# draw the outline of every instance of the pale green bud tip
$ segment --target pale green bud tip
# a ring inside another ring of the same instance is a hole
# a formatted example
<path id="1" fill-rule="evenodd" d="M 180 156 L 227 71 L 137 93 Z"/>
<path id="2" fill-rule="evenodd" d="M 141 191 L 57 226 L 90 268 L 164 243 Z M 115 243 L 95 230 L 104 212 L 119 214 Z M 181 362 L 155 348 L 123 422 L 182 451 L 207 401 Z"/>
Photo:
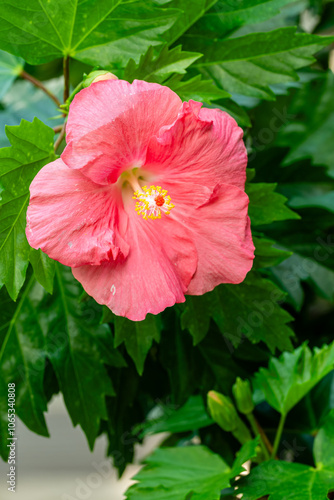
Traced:
<path id="1" fill-rule="evenodd" d="M 97 70 L 99 71 L 94 71 L 89 74 L 84 80 L 83 82 L 83 86 L 84 88 L 88 87 L 93 83 L 95 83 L 99 81 L 108 80 L 114 80 L 119 78 L 115 75 L 105 70 Z"/>
<path id="2" fill-rule="evenodd" d="M 236 410 L 233 404 L 230 399 L 222 394 L 215 391 L 210 391 L 208 394 L 208 405 L 210 413 L 213 419 L 223 430 L 228 431 L 234 431 L 238 424 L 239 418 L 237 414 Z"/>
<path id="3" fill-rule="evenodd" d="M 232 389 L 233 395 L 235 399 L 238 410 L 243 414 L 247 414 L 251 413 L 254 409 L 254 404 L 252 398 L 252 393 L 249 381 L 247 380 L 243 380 L 238 377 L 235 384 L 234 384 Z"/>

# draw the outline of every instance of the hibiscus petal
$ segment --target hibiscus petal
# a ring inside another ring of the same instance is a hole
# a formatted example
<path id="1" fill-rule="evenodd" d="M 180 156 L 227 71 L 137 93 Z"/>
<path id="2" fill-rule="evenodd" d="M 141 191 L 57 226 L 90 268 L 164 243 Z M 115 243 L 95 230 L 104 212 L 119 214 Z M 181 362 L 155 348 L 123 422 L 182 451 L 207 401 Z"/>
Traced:
<path id="1" fill-rule="evenodd" d="M 193 243 L 186 229 L 177 222 L 167 216 L 156 220 L 144 220 L 134 212 L 133 216 L 129 215 L 129 222 L 126 237 L 131 243 L 130 249 L 127 259 L 123 262 L 119 260 L 113 263 L 106 263 L 99 266 L 85 266 L 73 269 L 73 274 L 82 284 L 84 288 L 98 303 L 107 305 L 116 314 L 137 321 L 143 320 L 147 313 L 157 314 L 167 307 L 185 301 L 184 294 L 197 267 L 197 254 Z"/>
<path id="2" fill-rule="evenodd" d="M 99 81 L 76 95 L 71 105 L 66 129 L 68 144 L 62 155 L 62 159 L 69 167 L 80 170 L 93 181 L 102 184 L 114 183 L 122 171 L 132 167 L 141 166 L 145 160 L 148 142 L 153 135 L 157 134 L 161 127 L 175 122 L 182 103 L 179 97 L 167 87 L 152 83 L 136 80 L 131 84 L 121 80 Z"/>
<path id="3" fill-rule="evenodd" d="M 158 135 L 151 140 L 148 149 L 146 160 L 145 169 L 161 176 L 161 184 L 164 176 L 170 180 L 182 178 L 187 181 L 203 184 L 213 187 L 218 183 L 230 184 L 244 190 L 246 176 L 247 154 L 245 146 L 242 139 L 243 133 L 233 118 L 226 113 L 216 109 L 200 109 L 201 103 L 190 101 L 188 103 L 184 103 L 177 119 L 172 125 L 163 127 Z"/>
<path id="4" fill-rule="evenodd" d="M 34 248 L 40 248 L 52 258 L 66 265 L 74 267 L 89 264 L 96 265 L 104 261 L 117 257 L 120 251 L 125 256 L 128 252 L 128 245 L 122 238 L 118 229 L 121 224 L 120 230 L 125 231 L 126 217 L 121 218 L 117 203 L 121 203 L 120 196 L 113 187 L 103 187 L 94 183 L 80 173 L 68 167 L 59 159 L 42 168 L 33 181 L 30 187 L 31 198 L 27 213 L 27 227 L 26 232 L 29 243 Z"/>
<path id="5" fill-rule="evenodd" d="M 188 288 L 187 294 L 194 295 L 200 295 L 209 291 L 221 283 L 232 283 L 236 284 L 242 282 L 252 267 L 254 256 L 254 247 L 251 234 L 249 217 L 247 215 L 247 211 L 249 200 L 247 195 L 237 187 L 229 185 L 220 185 L 214 190 L 210 199 L 187 218 L 187 227 L 190 231 L 198 253 L 198 263 L 197 270 Z"/>

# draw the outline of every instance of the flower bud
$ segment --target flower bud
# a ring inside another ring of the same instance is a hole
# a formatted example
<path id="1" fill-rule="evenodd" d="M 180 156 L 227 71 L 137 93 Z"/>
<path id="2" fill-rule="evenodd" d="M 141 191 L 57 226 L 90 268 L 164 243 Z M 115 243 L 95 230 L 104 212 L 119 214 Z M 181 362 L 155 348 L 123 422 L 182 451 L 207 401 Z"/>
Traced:
<path id="1" fill-rule="evenodd" d="M 110 80 L 117 79 L 119 78 L 115 75 L 105 70 L 97 70 L 99 71 L 94 71 L 87 75 L 82 84 L 84 88 L 88 87 L 93 83 L 104 80 Z"/>
<path id="2" fill-rule="evenodd" d="M 232 390 L 238 410 L 242 413 L 246 415 L 250 413 L 254 410 L 254 404 L 252 398 L 252 393 L 249 381 L 247 380 L 243 380 L 238 377 L 235 384 L 233 386 Z"/>
<path id="3" fill-rule="evenodd" d="M 241 419 L 238 414 L 231 400 L 222 394 L 215 391 L 210 391 L 208 394 L 208 404 L 209 410 L 214 421 L 225 431 L 231 432 L 236 439 L 242 444 L 243 444 L 252 439 L 249 429 Z"/>
<path id="4" fill-rule="evenodd" d="M 236 410 L 233 404 L 230 399 L 222 394 L 215 391 L 210 391 L 208 394 L 208 407 L 211 415 L 213 419 L 223 430 L 233 432 L 237 427 L 237 422 L 239 418 L 237 414 Z"/>

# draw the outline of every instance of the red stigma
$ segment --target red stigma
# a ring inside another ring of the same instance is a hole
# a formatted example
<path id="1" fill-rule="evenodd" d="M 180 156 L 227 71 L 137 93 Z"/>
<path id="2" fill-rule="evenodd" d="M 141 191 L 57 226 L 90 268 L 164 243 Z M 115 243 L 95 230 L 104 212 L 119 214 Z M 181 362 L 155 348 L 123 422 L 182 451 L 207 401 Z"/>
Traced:
<path id="1" fill-rule="evenodd" d="M 157 203 L 155 204 L 160 207 L 164 205 L 165 201 L 164 197 L 160 194 L 153 200 Z"/>

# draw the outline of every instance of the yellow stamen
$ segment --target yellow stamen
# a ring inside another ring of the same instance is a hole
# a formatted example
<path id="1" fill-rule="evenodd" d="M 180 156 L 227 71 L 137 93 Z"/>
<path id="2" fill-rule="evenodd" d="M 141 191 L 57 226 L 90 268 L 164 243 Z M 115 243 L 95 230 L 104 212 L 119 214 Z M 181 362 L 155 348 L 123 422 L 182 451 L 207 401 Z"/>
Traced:
<path id="1" fill-rule="evenodd" d="M 137 200 L 135 208 L 138 214 L 142 216 L 145 220 L 150 219 L 161 219 L 161 212 L 168 216 L 171 210 L 175 206 L 171 203 L 171 199 L 166 190 L 162 189 L 161 186 L 153 186 L 153 185 L 148 188 L 144 185 L 141 189 L 134 192 L 133 199 Z"/>

